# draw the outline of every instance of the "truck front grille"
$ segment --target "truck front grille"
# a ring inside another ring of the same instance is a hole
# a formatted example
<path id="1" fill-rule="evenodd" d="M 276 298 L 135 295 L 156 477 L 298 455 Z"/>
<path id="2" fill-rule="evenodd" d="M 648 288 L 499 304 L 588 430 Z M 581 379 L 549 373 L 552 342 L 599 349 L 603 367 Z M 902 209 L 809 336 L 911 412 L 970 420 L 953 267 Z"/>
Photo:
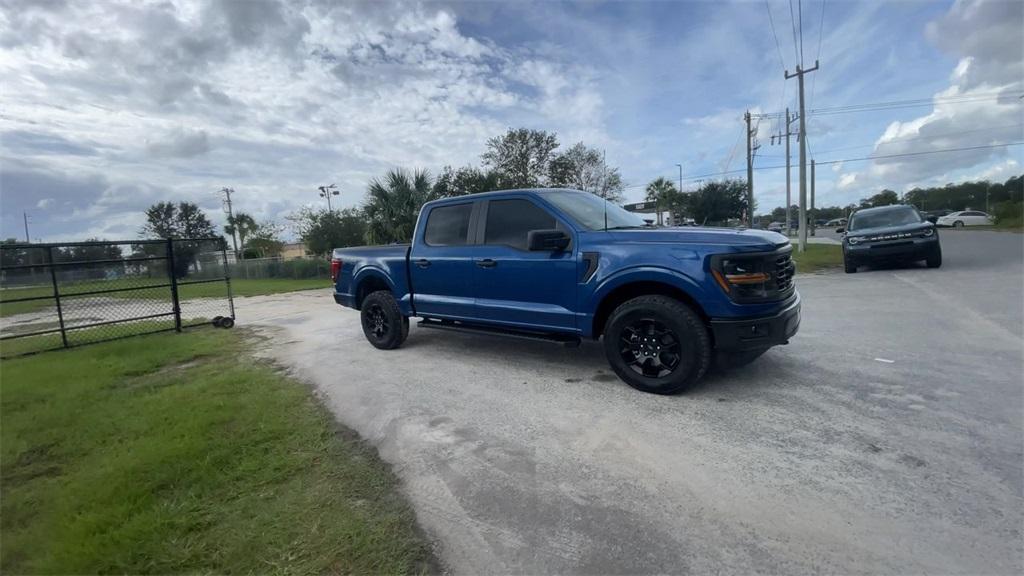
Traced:
<path id="1" fill-rule="evenodd" d="M 780 293 L 786 292 L 792 287 L 793 279 L 795 272 L 795 265 L 791 257 L 791 253 L 788 252 L 775 258 L 775 278 L 776 290 Z"/>

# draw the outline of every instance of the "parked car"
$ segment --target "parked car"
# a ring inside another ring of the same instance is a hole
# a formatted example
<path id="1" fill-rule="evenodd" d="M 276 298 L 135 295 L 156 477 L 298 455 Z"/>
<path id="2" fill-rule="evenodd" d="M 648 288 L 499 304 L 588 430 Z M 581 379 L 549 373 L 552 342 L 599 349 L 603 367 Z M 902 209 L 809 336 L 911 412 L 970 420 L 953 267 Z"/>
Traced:
<path id="1" fill-rule="evenodd" d="M 930 211 L 925 211 L 921 212 L 922 217 L 926 220 L 934 224 L 937 223 L 938 218 L 948 215 L 953 211 L 947 210 L 932 210 Z"/>
<path id="2" fill-rule="evenodd" d="M 937 219 L 936 224 L 940 226 L 946 226 L 957 227 L 981 225 L 989 225 L 993 223 L 994 218 L 986 213 L 978 211 L 959 211 L 957 212 L 952 212 Z"/>
<path id="3" fill-rule="evenodd" d="M 937 227 L 924 219 L 913 206 L 901 205 L 892 205 L 857 210 L 850 216 L 848 229 L 839 228 L 836 232 L 844 232 L 842 243 L 844 267 L 846 273 L 856 273 L 859 266 L 887 262 L 907 262 L 924 260 L 929 268 L 941 267 L 942 256 Z"/>
<path id="4" fill-rule="evenodd" d="M 825 227 L 842 227 L 846 226 L 847 222 L 847 218 L 841 218 L 837 219 L 833 219 L 826 222 Z"/>
<path id="5" fill-rule="evenodd" d="M 768 225 L 767 230 L 775 232 L 779 232 L 784 231 L 785 227 L 784 223 L 780 222 L 772 222 Z"/>
<path id="6" fill-rule="evenodd" d="M 775 232 L 738 229 L 650 227 L 637 215 L 587 192 L 559 189 L 499 191 L 437 200 L 423 205 L 411 244 L 337 249 L 331 254 L 336 303 L 360 310 L 364 336 L 379 349 L 397 349 L 407 337 L 410 317 L 420 317 L 419 327 L 518 337 L 575 345 L 585 338 L 602 339 L 606 356 L 614 372 L 629 385 L 646 392 L 675 393 L 699 380 L 714 360 L 727 367 L 751 362 L 772 346 L 788 343 L 800 325 L 800 297 L 794 286 L 790 241 Z"/>

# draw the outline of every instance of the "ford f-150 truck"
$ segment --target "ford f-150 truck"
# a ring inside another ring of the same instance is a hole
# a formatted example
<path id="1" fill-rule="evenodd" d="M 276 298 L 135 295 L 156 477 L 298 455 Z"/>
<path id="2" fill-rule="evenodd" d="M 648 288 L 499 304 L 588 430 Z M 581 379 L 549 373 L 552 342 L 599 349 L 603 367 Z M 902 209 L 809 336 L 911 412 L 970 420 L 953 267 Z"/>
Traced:
<path id="1" fill-rule="evenodd" d="M 407 338 L 410 317 L 419 317 L 421 327 L 469 331 L 577 344 L 584 338 L 602 340 L 607 359 L 620 378 L 639 390 L 664 394 L 677 393 L 701 378 L 714 360 L 729 367 L 750 362 L 774 345 L 786 344 L 800 324 L 800 299 L 793 282 L 794 268 L 789 240 L 779 234 L 760 230 L 697 228 L 655 228 L 639 216 L 587 192 L 561 189 L 528 189 L 485 193 L 430 201 L 422 207 L 411 244 L 337 249 L 331 254 L 336 303 L 361 311 L 362 332 L 376 349 L 396 349 Z"/>

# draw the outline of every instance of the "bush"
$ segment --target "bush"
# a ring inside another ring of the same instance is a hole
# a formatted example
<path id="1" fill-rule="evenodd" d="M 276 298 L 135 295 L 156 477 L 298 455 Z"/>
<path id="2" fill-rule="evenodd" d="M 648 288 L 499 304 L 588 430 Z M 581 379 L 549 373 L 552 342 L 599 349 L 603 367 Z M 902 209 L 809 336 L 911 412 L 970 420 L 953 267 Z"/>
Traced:
<path id="1" fill-rule="evenodd" d="M 994 206 L 993 213 L 997 225 L 1003 227 L 1021 227 L 1024 223 L 1024 202 L 1005 201 L 999 203 Z"/>
<path id="2" fill-rule="evenodd" d="M 265 258 L 261 259 L 243 260 L 231 266 L 230 274 L 232 278 L 252 279 L 275 278 L 303 279 L 308 278 L 326 278 L 330 276 L 329 263 L 326 259 L 297 259 L 285 260 L 281 258 Z"/>

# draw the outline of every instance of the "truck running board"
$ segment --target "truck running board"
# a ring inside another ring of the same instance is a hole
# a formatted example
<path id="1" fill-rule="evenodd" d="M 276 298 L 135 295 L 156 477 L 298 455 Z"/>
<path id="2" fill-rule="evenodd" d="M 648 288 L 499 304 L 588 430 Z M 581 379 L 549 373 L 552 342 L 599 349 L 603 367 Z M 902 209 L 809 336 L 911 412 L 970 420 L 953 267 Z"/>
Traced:
<path id="1" fill-rule="evenodd" d="M 416 325 L 419 327 L 500 336 L 561 344 L 567 347 L 578 347 L 582 340 L 577 336 L 562 334 L 553 334 L 512 329 L 463 323 L 454 321 L 444 321 L 432 319 L 422 319 Z"/>

